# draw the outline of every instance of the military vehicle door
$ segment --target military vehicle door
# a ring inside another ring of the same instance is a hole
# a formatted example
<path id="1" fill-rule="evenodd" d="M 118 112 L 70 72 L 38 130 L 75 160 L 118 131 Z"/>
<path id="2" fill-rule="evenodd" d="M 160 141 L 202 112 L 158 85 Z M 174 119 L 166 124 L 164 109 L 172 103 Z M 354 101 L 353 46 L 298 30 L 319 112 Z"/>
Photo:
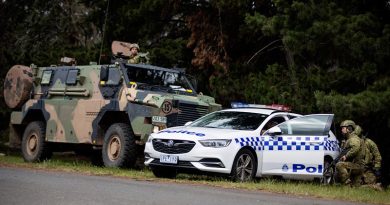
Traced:
<path id="1" fill-rule="evenodd" d="M 48 68 L 42 72 L 41 89 L 45 93 L 44 109 L 49 115 L 46 131 L 48 141 L 73 143 L 86 142 L 90 142 L 90 136 L 84 133 L 80 133 L 80 129 L 76 128 L 84 125 L 85 118 L 80 116 L 86 112 L 80 112 L 81 109 L 80 102 L 87 100 L 90 94 L 90 90 L 82 84 L 84 84 L 85 77 L 80 75 L 80 68 L 65 66 L 67 67 Z M 88 127 L 83 127 L 84 130 L 92 130 Z M 93 107 L 93 103 L 89 102 L 89 106 Z"/>
<path id="2" fill-rule="evenodd" d="M 121 79 L 122 81 L 121 73 L 117 67 L 113 66 L 102 66 L 100 72 L 100 79 L 99 88 L 104 99 L 117 99 L 118 97 L 119 91 L 121 87 Z"/>

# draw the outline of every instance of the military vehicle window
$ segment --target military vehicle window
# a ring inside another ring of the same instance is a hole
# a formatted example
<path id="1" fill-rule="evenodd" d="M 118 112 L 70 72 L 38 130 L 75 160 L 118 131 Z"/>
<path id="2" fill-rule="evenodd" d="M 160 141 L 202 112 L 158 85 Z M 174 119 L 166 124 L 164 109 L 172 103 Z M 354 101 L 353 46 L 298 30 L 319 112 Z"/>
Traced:
<path id="1" fill-rule="evenodd" d="M 72 69 L 68 71 L 68 75 L 66 80 L 66 84 L 69 85 L 75 85 L 77 81 L 77 77 L 79 70 L 77 69 Z"/>
<path id="2" fill-rule="evenodd" d="M 109 73 L 108 80 L 106 84 L 109 85 L 118 85 L 120 82 L 121 78 L 119 70 L 116 68 L 109 68 Z"/>
<path id="3" fill-rule="evenodd" d="M 46 70 L 44 71 L 43 71 L 41 83 L 41 85 L 49 85 L 51 81 L 52 73 L 54 71 L 50 70 Z"/>
<path id="4" fill-rule="evenodd" d="M 108 79 L 108 67 L 106 66 L 102 66 L 100 72 L 100 80 L 103 81 L 107 81 Z"/>
<path id="5" fill-rule="evenodd" d="M 129 80 L 135 82 L 139 83 L 138 86 L 139 89 L 145 89 L 171 91 L 178 91 L 187 92 L 187 90 L 191 90 L 193 92 L 189 83 L 189 82 L 183 74 L 176 72 L 171 72 L 163 70 L 146 69 L 133 67 L 128 70 L 128 74 Z"/>

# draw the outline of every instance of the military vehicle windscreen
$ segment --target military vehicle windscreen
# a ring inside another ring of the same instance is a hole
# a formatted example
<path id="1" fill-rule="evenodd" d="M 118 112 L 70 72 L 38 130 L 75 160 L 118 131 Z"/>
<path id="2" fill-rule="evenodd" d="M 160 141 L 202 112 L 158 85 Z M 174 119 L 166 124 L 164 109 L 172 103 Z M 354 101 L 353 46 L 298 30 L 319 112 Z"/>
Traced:
<path id="1" fill-rule="evenodd" d="M 127 74 L 130 82 L 136 82 L 138 86 L 138 89 L 150 90 L 166 92 L 179 92 L 180 94 L 184 94 L 197 95 L 193 87 L 189 81 L 186 77 L 184 73 L 177 71 L 172 71 L 168 69 L 162 69 L 164 68 L 156 69 L 150 66 L 138 66 L 140 65 L 134 66 L 126 65 Z"/>

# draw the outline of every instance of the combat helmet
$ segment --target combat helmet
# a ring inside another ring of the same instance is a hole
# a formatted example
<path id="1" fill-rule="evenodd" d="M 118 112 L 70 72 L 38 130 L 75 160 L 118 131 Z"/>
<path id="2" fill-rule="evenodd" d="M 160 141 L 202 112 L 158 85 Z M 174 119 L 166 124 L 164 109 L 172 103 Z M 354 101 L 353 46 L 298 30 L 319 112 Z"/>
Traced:
<path id="1" fill-rule="evenodd" d="M 351 126 L 354 130 L 356 127 L 356 123 L 354 121 L 350 120 L 344 120 L 344 121 L 340 123 L 340 127 L 348 127 Z"/>
<path id="2" fill-rule="evenodd" d="M 140 50 L 140 48 L 138 44 L 136 43 L 132 43 L 134 44 L 131 44 L 129 49 L 131 50 L 133 48 L 138 48 L 136 49 Z"/>

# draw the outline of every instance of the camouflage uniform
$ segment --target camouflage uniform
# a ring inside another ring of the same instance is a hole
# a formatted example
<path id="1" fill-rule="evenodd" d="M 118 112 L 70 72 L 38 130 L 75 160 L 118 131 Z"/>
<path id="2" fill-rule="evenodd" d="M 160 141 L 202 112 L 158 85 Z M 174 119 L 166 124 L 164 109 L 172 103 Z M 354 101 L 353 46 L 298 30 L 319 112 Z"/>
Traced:
<path id="1" fill-rule="evenodd" d="M 137 56 L 133 56 L 129 58 L 128 63 L 135 64 L 136 64 L 140 63 L 140 59 L 139 55 L 135 55 Z"/>
<path id="2" fill-rule="evenodd" d="M 363 140 L 359 138 L 354 132 L 349 132 L 345 134 L 347 139 L 343 148 L 341 149 L 350 149 L 345 156 L 345 161 L 339 161 L 336 165 L 336 177 L 341 184 L 346 184 L 350 178 L 352 185 L 357 186 L 361 184 L 361 180 L 365 164 L 365 156 L 367 152 L 365 145 Z M 353 123 L 352 127 L 357 126 Z M 344 121 L 341 125 L 342 128 Z"/>
<path id="3" fill-rule="evenodd" d="M 362 135 L 362 131 L 361 127 L 357 125 L 355 131 L 354 129 L 354 133 L 364 140 L 366 146 L 368 151 L 365 157 L 365 165 L 366 165 L 363 176 L 363 183 L 366 184 L 375 184 L 377 180 L 377 176 L 379 171 L 381 167 L 381 162 L 382 158 L 378 148 L 375 142 L 368 138 Z"/>

